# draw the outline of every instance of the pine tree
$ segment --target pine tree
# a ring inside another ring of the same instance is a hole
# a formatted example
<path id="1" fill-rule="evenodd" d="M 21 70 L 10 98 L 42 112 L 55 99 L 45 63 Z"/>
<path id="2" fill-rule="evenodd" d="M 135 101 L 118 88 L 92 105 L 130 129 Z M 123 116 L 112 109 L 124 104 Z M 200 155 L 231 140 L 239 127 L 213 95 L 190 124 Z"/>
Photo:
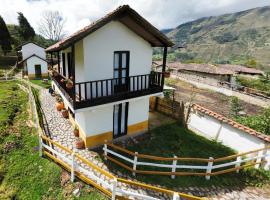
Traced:
<path id="1" fill-rule="evenodd" d="M 11 43 L 11 37 L 6 25 L 6 24 L 3 18 L 0 15 L 0 45 L 5 56 L 6 54 L 6 53 L 12 50 Z"/>
<path id="2" fill-rule="evenodd" d="M 18 31 L 20 35 L 24 41 L 27 41 L 33 38 L 34 38 L 35 34 L 35 32 L 33 28 L 31 26 L 28 21 L 24 16 L 23 13 L 19 12 L 18 13 L 18 17 L 19 27 Z"/>

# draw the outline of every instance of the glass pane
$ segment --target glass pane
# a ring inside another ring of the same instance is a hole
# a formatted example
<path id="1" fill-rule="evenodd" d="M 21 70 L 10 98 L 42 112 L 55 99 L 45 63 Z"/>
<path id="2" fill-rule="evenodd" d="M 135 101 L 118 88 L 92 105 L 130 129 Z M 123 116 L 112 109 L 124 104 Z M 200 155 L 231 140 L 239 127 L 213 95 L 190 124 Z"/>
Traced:
<path id="1" fill-rule="evenodd" d="M 114 69 L 118 69 L 119 67 L 119 55 L 120 54 L 116 53 L 114 55 Z"/>
<path id="2" fill-rule="evenodd" d="M 122 70 L 122 77 L 126 77 L 126 70 Z"/>
<path id="3" fill-rule="evenodd" d="M 122 68 L 126 68 L 127 66 L 126 67 L 127 59 L 127 55 L 128 54 L 124 53 L 122 55 Z"/>
<path id="4" fill-rule="evenodd" d="M 119 73 L 117 69 L 115 72 L 114 70 L 114 78 L 119 78 Z"/>
<path id="5" fill-rule="evenodd" d="M 117 135 L 118 131 L 118 119 L 119 105 L 115 105 L 114 108 L 114 135 Z"/>
<path id="6" fill-rule="evenodd" d="M 125 133 L 125 116 L 126 112 L 125 111 L 126 103 L 123 103 L 122 106 L 122 111 L 121 116 L 122 114 L 121 119 L 121 133 Z"/>

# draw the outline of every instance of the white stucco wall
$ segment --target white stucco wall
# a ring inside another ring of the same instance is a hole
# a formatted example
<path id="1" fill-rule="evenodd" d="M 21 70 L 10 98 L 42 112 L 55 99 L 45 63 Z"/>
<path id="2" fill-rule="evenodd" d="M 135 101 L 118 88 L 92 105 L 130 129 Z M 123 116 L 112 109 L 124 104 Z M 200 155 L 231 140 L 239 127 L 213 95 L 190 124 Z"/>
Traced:
<path id="1" fill-rule="evenodd" d="M 267 144 L 262 140 L 245 132 L 231 126 L 229 124 L 223 123 L 222 124 L 216 119 L 207 115 L 205 115 L 201 113 L 191 113 L 188 126 L 192 130 L 199 134 L 204 136 L 210 139 L 213 139 L 223 143 L 223 144 L 232 148 L 238 151 L 239 152 L 246 152 L 252 150 L 258 149 L 263 147 Z"/>
<path id="2" fill-rule="evenodd" d="M 83 39 L 84 55 L 83 57 L 84 61 L 84 70 L 76 69 L 76 74 L 81 74 L 80 78 L 89 81 L 95 80 L 108 79 L 113 78 L 113 67 L 114 51 L 130 51 L 130 76 L 135 75 L 145 74 L 149 74 L 151 70 L 152 58 L 152 48 L 150 44 L 121 23 L 116 21 L 114 21 L 107 24 L 98 30 Z"/>
<path id="3" fill-rule="evenodd" d="M 23 59 L 25 59 L 30 56 L 34 54 L 35 54 L 44 59 L 46 59 L 45 49 L 33 43 L 29 43 L 27 44 L 22 46 L 22 51 L 21 49 L 22 53 Z"/>
<path id="4" fill-rule="evenodd" d="M 107 106 L 99 107 L 99 108 L 82 112 L 76 113 L 75 114 L 75 119 L 76 121 L 85 132 L 87 137 L 96 135 L 107 132 L 112 132 L 113 130 L 113 110 L 114 106 L 113 105 L 109 105 Z M 139 100 L 129 102 L 128 122 L 128 126 L 142 122 L 148 120 L 149 110 L 149 98 L 147 97 L 148 98 L 137 99 Z"/>
<path id="5" fill-rule="evenodd" d="M 48 73 L 48 71 L 47 62 L 46 62 L 43 60 L 37 57 L 34 56 L 30 58 L 26 61 L 27 71 L 28 69 L 28 74 L 35 74 L 35 65 L 41 65 L 41 72 L 42 74 L 47 73 Z"/>

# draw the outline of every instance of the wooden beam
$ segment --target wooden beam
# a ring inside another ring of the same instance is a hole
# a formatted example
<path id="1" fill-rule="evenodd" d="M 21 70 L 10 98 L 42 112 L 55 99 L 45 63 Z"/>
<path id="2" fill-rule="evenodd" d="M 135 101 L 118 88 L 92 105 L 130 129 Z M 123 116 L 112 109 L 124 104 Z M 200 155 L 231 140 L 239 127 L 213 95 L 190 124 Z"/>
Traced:
<path id="1" fill-rule="evenodd" d="M 166 70 L 166 66 L 167 54 L 167 47 L 164 47 L 163 53 L 163 57 L 162 70 L 162 74 L 163 72 L 161 83 L 163 89 L 164 83 L 164 74 Z"/>

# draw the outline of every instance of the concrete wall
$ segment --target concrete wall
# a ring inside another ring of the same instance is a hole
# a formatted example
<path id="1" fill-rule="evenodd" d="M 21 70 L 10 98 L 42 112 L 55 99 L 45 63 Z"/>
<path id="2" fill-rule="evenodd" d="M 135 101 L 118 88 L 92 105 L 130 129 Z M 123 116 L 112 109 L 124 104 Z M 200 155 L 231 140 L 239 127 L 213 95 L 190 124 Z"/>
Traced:
<path id="1" fill-rule="evenodd" d="M 247 133 L 226 123 L 222 123 L 218 120 L 213 117 L 207 115 L 199 112 L 193 111 L 190 116 L 188 124 L 188 128 L 196 133 L 205 137 L 212 140 L 215 140 L 235 150 L 240 153 L 243 152 L 247 152 L 253 150 L 260 149 L 270 144 L 265 141 Z M 270 157 L 268 157 L 268 164 L 270 161 Z M 270 166 L 266 166 L 267 170 Z M 270 149 L 267 153 L 270 154 Z"/>
<path id="2" fill-rule="evenodd" d="M 25 59 L 30 56 L 34 54 L 35 54 L 44 59 L 46 59 L 46 56 L 44 48 L 41 47 L 36 45 L 37 44 L 31 43 L 29 43 L 23 46 L 22 47 L 22 53 L 23 59 Z"/>

